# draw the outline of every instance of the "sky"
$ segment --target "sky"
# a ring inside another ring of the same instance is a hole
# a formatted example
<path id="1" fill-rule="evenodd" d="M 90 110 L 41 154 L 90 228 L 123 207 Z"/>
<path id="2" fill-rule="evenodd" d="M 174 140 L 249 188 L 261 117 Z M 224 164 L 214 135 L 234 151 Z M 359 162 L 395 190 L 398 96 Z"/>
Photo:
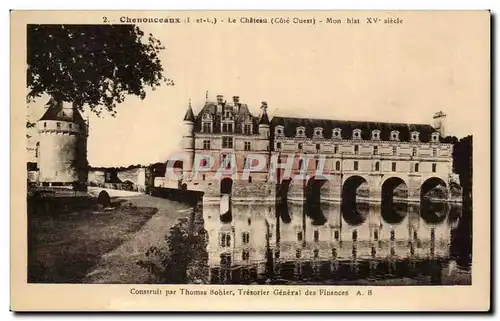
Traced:
<path id="1" fill-rule="evenodd" d="M 104 113 L 100 118 L 93 114 L 85 113 L 84 117 L 89 117 L 88 159 L 91 166 L 127 166 L 131 164 L 147 164 L 165 160 L 178 149 L 182 131 L 182 119 L 191 98 L 195 114 L 202 108 L 207 90 L 211 101 L 220 93 L 229 101 L 236 95 L 240 96 L 240 102 L 248 104 L 251 112 L 258 116 L 261 101 L 267 101 L 270 115 L 319 118 L 432 124 L 432 115 L 440 110 L 447 114 L 446 127 L 448 134 L 460 137 L 474 133 L 474 122 L 469 115 L 478 106 L 484 106 L 486 92 L 484 86 L 489 75 L 486 52 L 477 35 L 485 31 L 478 26 L 465 25 L 461 16 L 448 19 L 428 19 L 423 22 L 416 18 L 406 18 L 403 25 L 370 27 L 366 25 L 317 26 L 297 25 L 278 26 L 248 25 L 140 25 L 141 29 L 161 40 L 167 49 L 160 55 L 166 77 L 174 79 L 174 87 L 163 86 L 154 91 L 149 90 L 144 100 L 129 95 L 118 107 L 116 118 Z M 47 97 L 43 97 L 28 106 L 28 118 L 34 122 L 42 116 Z M 32 132 L 31 145 L 37 138 L 37 134 Z"/>

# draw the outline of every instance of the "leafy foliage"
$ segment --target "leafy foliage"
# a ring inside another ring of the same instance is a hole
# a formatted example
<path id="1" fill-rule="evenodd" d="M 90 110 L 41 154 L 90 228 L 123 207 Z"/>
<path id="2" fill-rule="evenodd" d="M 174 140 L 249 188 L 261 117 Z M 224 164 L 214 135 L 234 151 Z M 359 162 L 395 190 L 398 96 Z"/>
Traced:
<path id="1" fill-rule="evenodd" d="M 172 284 L 199 283 L 208 283 L 207 276 L 206 263 L 203 262 L 207 259 L 206 246 L 207 246 L 206 239 L 207 232 L 201 227 L 196 227 L 192 219 L 189 223 L 187 219 L 183 219 L 177 224 L 171 227 L 169 235 L 166 236 L 167 248 L 151 247 L 146 253 L 147 260 L 141 260 L 136 263 L 147 270 L 154 276 L 156 282 Z"/>
<path id="2" fill-rule="evenodd" d="M 104 109 L 114 115 L 116 105 L 124 101 L 126 95 L 134 95 L 144 99 L 146 95 L 146 86 L 154 89 L 165 82 L 169 85 L 173 85 L 172 81 L 163 76 L 163 67 L 159 58 L 159 53 L 166 48 L 150 33 L 147 37 L 137 26 L 131 25 L 27 25 L 27 85 L 29 90 L 27 96 L 28 103 L 32 101 L 43 94 L 47 94 L 60 101 L 75 102 L 80 109 L 85 103 L 99 116 Z"/>

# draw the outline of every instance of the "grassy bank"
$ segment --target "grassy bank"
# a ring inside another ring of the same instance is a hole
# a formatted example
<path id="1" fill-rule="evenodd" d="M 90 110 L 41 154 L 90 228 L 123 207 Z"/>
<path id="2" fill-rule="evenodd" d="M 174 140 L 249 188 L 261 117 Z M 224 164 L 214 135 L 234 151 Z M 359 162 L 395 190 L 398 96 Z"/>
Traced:
<path id="1" fill-rule="evenodd" d="M 99 262 L 102 255 L 114 249 L 127 240 L 157 212 L 157 208 L 147 207 L 136 207 L 127 203 L 115 201 L 113 210 L 105 210 L 97 207 L 96 200 L 90 197 L 52 197 L 43 199 L 30 197 L 28 201 L 28 282 L 41 283 L 78 283 L 82 281 L 89 269 Z"/>

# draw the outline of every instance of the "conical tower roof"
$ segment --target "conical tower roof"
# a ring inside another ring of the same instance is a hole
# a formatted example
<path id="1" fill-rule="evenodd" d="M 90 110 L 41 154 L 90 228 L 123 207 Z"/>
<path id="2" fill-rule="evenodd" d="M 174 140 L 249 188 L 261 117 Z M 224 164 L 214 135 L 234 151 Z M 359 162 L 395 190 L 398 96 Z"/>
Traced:
<path id="1" fill-rule="evenodd" d="M 191 104 L 191 101 L 189 101 L 189 105 L 184 117 L 184 121 L 189 121 L 194 122 L 195 120 L 194 112 L 193 112 Z"/>

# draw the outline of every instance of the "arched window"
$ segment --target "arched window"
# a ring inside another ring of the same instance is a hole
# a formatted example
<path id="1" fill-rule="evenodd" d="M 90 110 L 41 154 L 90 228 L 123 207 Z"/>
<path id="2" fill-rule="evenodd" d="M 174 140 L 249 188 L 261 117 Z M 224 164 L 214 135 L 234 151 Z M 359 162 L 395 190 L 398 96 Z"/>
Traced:
<path id="1" fill-rule="evenodd" d="M 335 169 L 338 171 L 340 170 L 340 161 L 336 161 Z"/>
<path id="2" fill-rule="evenodd" d="M 415 164 L 415 172 L 419 172 L 419 164 L 417 164 L 419 163 Z"/>
<path id="3" fill-rule="evenodd" d="M 379 162 L 376 162 L 375 165 L 375 171 L 380 171 L 380 166 Z"/>

